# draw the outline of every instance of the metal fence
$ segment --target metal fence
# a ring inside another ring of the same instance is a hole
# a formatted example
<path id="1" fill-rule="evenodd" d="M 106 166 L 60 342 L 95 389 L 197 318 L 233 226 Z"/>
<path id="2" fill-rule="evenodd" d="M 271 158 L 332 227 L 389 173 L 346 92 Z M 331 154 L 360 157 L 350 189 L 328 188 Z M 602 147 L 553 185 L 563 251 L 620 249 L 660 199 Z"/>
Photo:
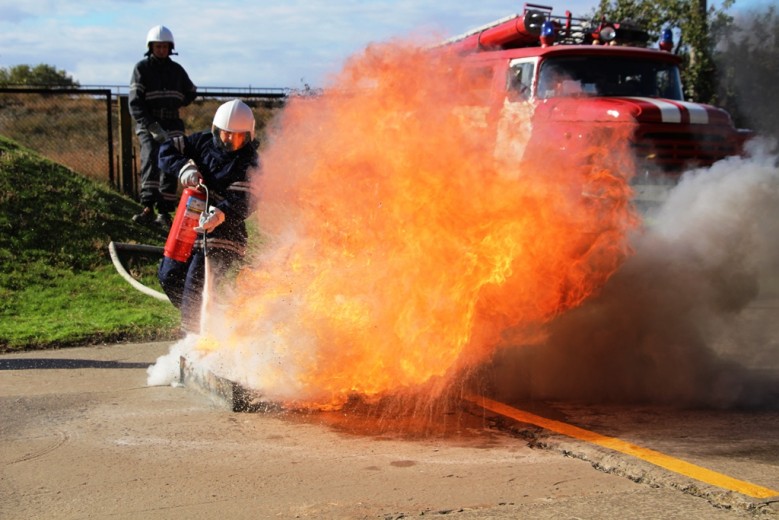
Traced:
<path id="1" fill-rule="evenodd" d="M 68 167 L 80 174 L 108 184 L 119 191 L 137 199 L 138 195 L 139 145 L 127 107 L 127 94 L 115 93 L 109 88 L 0 88 L 0 135 L 10 138 L 52 160 Z M 192 104 L 180 111 L 188 132 L 209 129 L 217 107 L 227 99 L 240 98 L 254 109 L 256 121 L 259 134 L 276 111 L 283 106 L 290 92 L 286 89 L 215 90 L 204 89 Z"/>

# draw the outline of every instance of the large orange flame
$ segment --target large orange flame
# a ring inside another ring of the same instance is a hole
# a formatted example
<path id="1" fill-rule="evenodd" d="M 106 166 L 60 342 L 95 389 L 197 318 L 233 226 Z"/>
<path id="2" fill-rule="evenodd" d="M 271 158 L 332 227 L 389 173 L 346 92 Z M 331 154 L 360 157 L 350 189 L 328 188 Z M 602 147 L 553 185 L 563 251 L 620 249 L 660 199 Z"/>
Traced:
<path id="1" fill-rule="evenodd" d="M 569 150 L 559 166 L 553 154 L 560 144 L 549 142 L 540 162 L 521 165 L 497 147 L 497 141 L 526 144 L 530 120 L 508 126 L 476 104 L 486 85 L 469 84 L 457 58 L 425 51 L 408 44 L 374 46 L 351 60 L 322 97 L 293 99 L 270 131 L 263 153 L 263 172 L 254 182 L 258 203 L 256 219 L 265 241 L 257 262 L 240 273 L 225 314 L 210 320 L 199 349 L 216 370 L 273 399 L 305 407 L 338 408 L 353 394 L 369 400 L 436 382 L 442 390 L 457 374 L 489 357 L 509 332 L 519 335 L 580 302 L 602 286 L 627 253 L 626 232 L 633 224 L 626 176 L 605 167 L 599 157 L 612 143 L 588 143 L 588 149 Z"/>

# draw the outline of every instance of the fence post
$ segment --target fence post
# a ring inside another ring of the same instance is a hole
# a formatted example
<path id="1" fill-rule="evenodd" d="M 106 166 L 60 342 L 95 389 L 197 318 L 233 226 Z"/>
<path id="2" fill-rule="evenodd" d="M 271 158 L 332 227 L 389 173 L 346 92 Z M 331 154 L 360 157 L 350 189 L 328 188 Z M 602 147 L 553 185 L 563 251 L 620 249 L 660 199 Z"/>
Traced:
<path id="1" fill-rule="evenodd" d="M 119 111 L 119 120 L 118 124 L 119 130 L 120 166 L 120 179 L 121 191 L 125 194 L 136 198 L 134 187 L 133 151 L 132 128 L 132 123 L 129 108 L 129 98 L 125 95 L 117 95 Z"/>
<path id="2" fill-rule="evenodd" d="M 108 162 L 109 182 L 112 188 L 116 189 L 117 184 L 115 181 L 113 150 L 112 107 L 112 97 L 110 89 L 106 94 L 107 133 Z"/>

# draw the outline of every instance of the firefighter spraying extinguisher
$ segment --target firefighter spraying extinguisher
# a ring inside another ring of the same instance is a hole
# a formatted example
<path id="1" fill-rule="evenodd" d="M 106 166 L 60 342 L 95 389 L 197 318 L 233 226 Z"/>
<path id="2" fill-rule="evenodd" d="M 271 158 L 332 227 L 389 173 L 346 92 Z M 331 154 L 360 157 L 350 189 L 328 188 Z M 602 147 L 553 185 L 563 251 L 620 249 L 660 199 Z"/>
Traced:
<path id="1" fill-rule="evenodd" d="M 191 255 L 198 232 L 194 229 L 201 224 L 201 216 L 205 214 L 207 206 L 207 191 L 204 185 L 185 188 L 180 199 L 164 248 L 164 256 L 180 262 L 186 262 Z"/>
<path id="2" fill-rule="evenodd" d="M 181 310 L 181 328 L 188 332 L 199 333 L 201 326 L 201 314 L 208 315 L 208 299 L 225 273 L 243 257 L 248 239 L 246 220 L 251 210 L 249 172 L 259 168 L 258 142 L 254 138 L 255 122 L 251 107 L 236 99 L 221 105 L 216 111 L 210 131 L 197 132 L 177 140 L 172 138 L 161 145 L 159 157 L 160 168 L 170 175 L 176 174 L 184 189 L 157 273 L 160 284 L 173 305 Z"/>

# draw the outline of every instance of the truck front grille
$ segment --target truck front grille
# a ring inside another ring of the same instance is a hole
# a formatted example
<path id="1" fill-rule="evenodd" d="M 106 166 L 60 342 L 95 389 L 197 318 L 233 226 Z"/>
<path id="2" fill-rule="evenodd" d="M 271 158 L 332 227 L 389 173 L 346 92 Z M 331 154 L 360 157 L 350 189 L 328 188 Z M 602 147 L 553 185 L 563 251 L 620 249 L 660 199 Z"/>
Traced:
<path id="1" fill-rule="evenodd" d="M 728 156 L 739 154 L 739 144 L 735 137 L 725 132 L 712 132 L 710 128 L 702 129 L 707 131 L 703 132 L 687 129 L 687 131 L 669 130 L 638 130 L 631 144 L 638 160 L 644 167 L 658 169 L 666 171 L 680 171 L 686 168 L 702 166 L 708 166 L 715 162 Z"/>

